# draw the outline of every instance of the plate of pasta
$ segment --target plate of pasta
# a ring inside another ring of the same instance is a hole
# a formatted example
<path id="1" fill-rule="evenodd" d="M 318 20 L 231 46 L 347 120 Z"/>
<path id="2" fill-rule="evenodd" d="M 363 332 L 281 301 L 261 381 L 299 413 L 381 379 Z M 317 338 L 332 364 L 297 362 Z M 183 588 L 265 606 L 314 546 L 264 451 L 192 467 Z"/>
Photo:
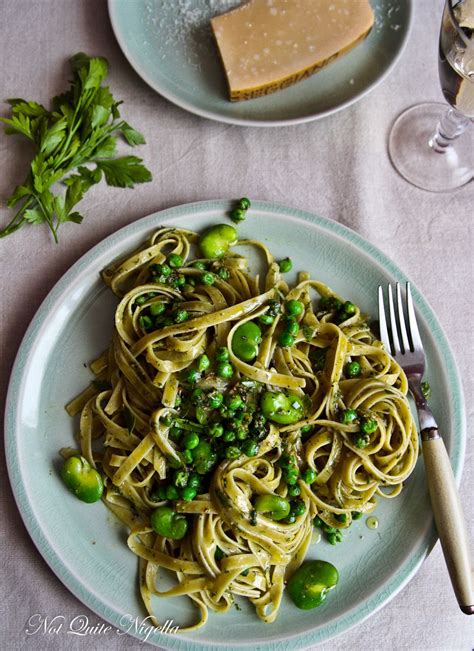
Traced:
<path id="1" fill-rule="evenodd" d="M 38 549 L 64 584 L 84 603 L 118 630 L 164 648 L 298 648 L 329 639 L 360 622 L 388 602 L 413 576 L 435 541 L 422 461 L 418 457 L 418 433 L 403 372 L 376 337 L 376 289 L 380 283 L 405 280 L 401 271 L 370 243 L 340 224 L 284 206 L 242 199 L 238 205 L 224 201 L 192 203 L 151 215 L 113 234 L 78 261 L 49 294 L 29 328 L 13 370 L 7 402 L 6 445 L 9 474 L 19 510 Z M 433 312 L 416 288 L 413 292 L 426 347 L 432 406 L 444 432 L 455 475 L 460 477 L 465 443 L 465 419 L 461 385 L 450 348 Z"/>

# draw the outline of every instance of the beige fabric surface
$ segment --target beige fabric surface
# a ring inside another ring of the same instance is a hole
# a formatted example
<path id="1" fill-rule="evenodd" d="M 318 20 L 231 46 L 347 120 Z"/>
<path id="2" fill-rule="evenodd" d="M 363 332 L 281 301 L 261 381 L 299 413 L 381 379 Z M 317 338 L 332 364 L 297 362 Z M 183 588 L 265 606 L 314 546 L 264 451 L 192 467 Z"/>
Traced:
<path id="1" fill-rule="evenodd" d="M 413 0 L 417 18 L 406 50 L 396 69 L 379 87 L 353 106 L 323 120 L 282 129 L 243 128 L 208 121 L 182 111 L 156 94 L 135 74 L 120 51 L 110 27 L 105 0 L 0 0 L 0 99 L 21 96 L 46 101 L 65 86 L 67 57 L 79 50 L 105 55 L 111 63 L 110 83 L 117 97 L 124 98 L 127 118 L 147 135 L 148 145 L 140 150 L 154 174 L 154 182 L 131 192 L 99 186 L 90 192 L 80 207 L 87 218 L 83 225 L 64 226 L 60 246 L 54 246 L 46 227 L 26 228 L 0 243 L 0 312 L 1 399 L 3 407 L 11 366 L 25 330 L 45 296 L 65 271 L 88 249 L 119 228 L 154 211 L 194 200 L 237 197 L 244 193 L 253 198 L 280 202 L 317 213 L 351 227 L 389 255 L 419 287 L 437 314 L 449 338 L 463 379 L 467 409 L 469 442 L 461 489 L 473 541 L 473 371 L 474 275 L 473 271 L 474 183 L 454 193 L 430 194 L 410 186 L 393 171 L 387 155 L 387 135 L 394 118 L 407 106 L 423 100 L 442 100 L 437 74 L 437 41 L 442 0 Z M 24 624 L 35 612 L 52 617 L 61 613 L 68 621 L 81 613 L 96 623 L 98 618 L 69 593 L 47 567 L 28 536 L 15 505 L 6 474 L 2 452 L 0 469 L 2 522 L 1 545 L 0 650 L 115 650 L 144 648 L 134 639 L 113 634 L 80 638 L 62 634 L 27 637 Z M 330 650 L 468 650 L 474 646 L 474 618 L 466 618 L 456 606 L 439 543 L 413 580 L 389 604 L 363 624 L 319 647 Z M 3 200 L 23 177 L 29 149 L 0 134 L 0 223 L 5 224 L 10 217 Z"/>

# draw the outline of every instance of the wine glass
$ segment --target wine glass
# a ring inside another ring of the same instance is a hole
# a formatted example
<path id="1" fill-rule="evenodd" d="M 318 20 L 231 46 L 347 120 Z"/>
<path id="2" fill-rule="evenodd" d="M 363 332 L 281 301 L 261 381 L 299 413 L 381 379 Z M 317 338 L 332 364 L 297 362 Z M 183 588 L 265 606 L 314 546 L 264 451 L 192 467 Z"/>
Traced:
<path id="1" fill-rule="evenodd" d="M 429 191 L 448 191 L 462 186 L 474 178 L 474 140 L 471 122 L 474 118 L 474 0 L 446 0 L 441 23 L 439 46 L 439 74 L 442 91 L 449 107 L 442 103 L 423 103 L 408 108 L 396 120 L 389 135 L 389 154 L 395 169 L 408 181 L 416 186 Z"/>

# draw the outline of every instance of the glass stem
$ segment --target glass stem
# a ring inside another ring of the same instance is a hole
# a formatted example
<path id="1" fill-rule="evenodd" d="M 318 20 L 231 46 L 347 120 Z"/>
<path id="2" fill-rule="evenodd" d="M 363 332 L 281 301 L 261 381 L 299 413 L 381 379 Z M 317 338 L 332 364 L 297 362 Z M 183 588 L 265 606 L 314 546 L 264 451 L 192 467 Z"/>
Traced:
<path id="1" fill-rule="evenodd" d="M 452 143 L 456 139 L 463 133 L 470 124 L 470 119 L 455 109 L 451 107 L 444 114 L 441 118 L 437 126 L 435 133 L 429 141 L 429 145 L 438 153 L 445 153 L 447 149 Z"/>

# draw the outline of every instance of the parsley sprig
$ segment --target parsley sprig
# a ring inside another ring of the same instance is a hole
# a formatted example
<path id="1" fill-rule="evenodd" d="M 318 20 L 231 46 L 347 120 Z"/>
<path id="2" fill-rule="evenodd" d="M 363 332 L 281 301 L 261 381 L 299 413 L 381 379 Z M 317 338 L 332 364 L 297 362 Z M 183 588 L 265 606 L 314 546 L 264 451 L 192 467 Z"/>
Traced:
<path id="1" fill-rule="evenodd" d="M 121 135 L 130 146 L 145 144 L 144 136 L 120 118 L 119 105 L 123 102 L 115 100 L 108 87 L 101 85 L 108 73 L 107 59 L 100 57 L 90 57 L 80 52 L 70 59 L 73 75 L 69 91 L 53 98 L 51 112 L 37 102 L 20 99 L 7 99 L 11 107 L 11 118 L 0 118 L 4 124 L 6 134 L 21 134 L 35 144 L 36 151 L 27 176 L 23 184 L 17 186 L 6 202 L 9 207 L 20 206 L 9 224 L 0 231 L 0 238 L 9 235 L 26 224 L 48 224 L 57 243 L 57 232 L 60 225 L 66 222 L 82 223 L 83 217 L 75 208 L 90 187 L 100 182 L 103 176 L 108 185 L 119 187 L 133 187 L 137 183 L 148 182 L 153 177 L 140 158 L 133 156 L 116 157 L 117 136 Z M 53 192 L 53 186 L 59 182 L 66 186 L 66 192 Z"/>

